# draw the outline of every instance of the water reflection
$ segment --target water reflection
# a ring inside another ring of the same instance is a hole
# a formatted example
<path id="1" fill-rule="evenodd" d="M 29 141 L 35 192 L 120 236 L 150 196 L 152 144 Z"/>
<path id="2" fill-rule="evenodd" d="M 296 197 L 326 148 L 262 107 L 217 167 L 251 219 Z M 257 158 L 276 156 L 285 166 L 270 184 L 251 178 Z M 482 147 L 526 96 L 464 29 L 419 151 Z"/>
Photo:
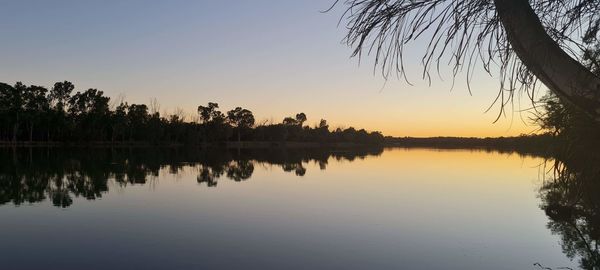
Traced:
<path id="1" fill-rule="evenodd" d="M 280 167 L 286 172 L 291 172 L 300 177 L 306 173 L 305 163 L 316 162 L 321 170 L 325 170 L 329 159 L 346 160 L 363 159 L 367 156 L 378 156 L 383 152 L 383 148 L 340 149 L 286 149 L 282 148 L 264 149 L 210 149 L 168 148 L 97 148 L 93 149 L 79 148 L 0 148 L 0 205 L 11 203 L 15 205 L 26 203 L 36 203 L 49 200 L 57 207 L 68 207 L 72 205 L 74 197 L 81 197 L 90 200 L 96 199 L 109 190 L 108 182 L 112 180 L 122 186 L 133 184 L 145 184 L 149 177 L 158 177 L 160 169 L 165 169 L 172 174 L 177 174 L 186 167 L 193 167 L 198 169 L 197 182 L 210 187 L 216 187 L 220 179 L 225 178 L 238 182 L 248 180 L 252 175 L 257 164 L 267 164 Z"/>
<path id="2" fill-rule="evenodd" d="M 92 200 L 102 197 L 112 188 L 146 184 L 159 178 L 159 172 L 175 175 L 192 171 L 198 184 L 208 192 L 223 181 L 240 182 L 249 180 L 262 166 L 267 165 L 301 178 L 310 170 L 326 170 L 333 159 L 349 161 L 382 154 L 382 148 L 371 148 L 347 150 L 333 149 L 243 149 L 135 148 L 0 148 L 0 205 L 33 204 L 48 201 L 57 207 L 68 208 L 79 198 Z M 431 234 L 444 239 L 458 233 L 450 229 L 459 225 L 436 226 L 446 213 L 445 209 L 460 209 L 445 222 L 463 219 L 471 221 L 459 224 L 466 227 L 477 222 L 468 211 L 478 211 L 459 203 L 468 198 L 483 205 L 480 213 L 488 213 L 490 208 L 500 204 L 485 196 L 487 190 L 495 189 L 483 184 L 491 168 L 513 168 L 497 166 L 512 155 L 497 156 L 458 151 L 454 153 L 448 150 L 402 151 L 395 150 L 363 166 L 363 170 L 343 171 L 345 181 L 349 174 L 362 175 L 356 179 L 379 178 L 372 187 L 352 186 L 347 194 L 339 190 L 339 184 L 319 182 L 318 189 L 328 196 L 339 196 L 318 205 L 336 206 L 338 200 L 344 202 L 317 220 L 333 215 L 330 228 L 345 228 L 355 235 L 362 231 L 352 231 L 348 224 L 370 224 L 368 220 L 384 220 L 380 224 L 390 224 L 385 239 L 396 231 L 402 232 L 407 223 L 420 221 L 419 216 L 433 216 L 413 228 L 434 227 L 420 235 L 417 228 L 411 232 L 426 238 L 417 238 L 414 243 L 425 242 Z M 563 253 L 583 269 L 600 269 L 600 252 L 598 246 L 600 235 L 600 177 L 599 158 L 589 152 L 559 156 L 539 191 L 541 207 L 548 219 L 535 226 L 541 231 L 548 232 L 542 224 L 547 222 L 548 229 L 560 238 Z M 474 178 L 473 182 L 445 181 L 438 179 L 454 173 L 462 179 Z M 482 166 L 475 160 L 493 156 L 494 167 Z M 503 219 L 503 211 L 494 211 L 486 220 Z M 425 197 L 453 198 L 438 205 Z M 330 176 L 340 165 L 332 162 L 326 178 Z M 363 212 L 356 209 L 361 196 L 365 196 Z M 535 211 L 526 215 L 542 214 L 535 203 L 528 202 Z M 404 218 L 395 220 L 385 213 L 396 212 Z M 363 213 L 362 218 L 346 222 L 349 217 L 353 217 L 357 213 Z M 535 262 L 539 258 L 532 256 L 527 258 L 527 262 Z M 259 218 L 274 222 L 269 215 Z M 292 207 L 289 213 L 303 213 Z M 387 189 L 394 195 L 385 199 Z M 540 263 L 550 263 L 547 258 L 541 258 Z M 252 213 L 256 215 L 260 214 L 257 206 Z M 482 228 L 494 224 L 480 223 Z M 432 209 L 444 209 L 439 214 Z M 353 207 L 346 207 L 350 202 L 354 203 Z M 391 153 L 404 154 L 392 157 Z M 277 197 L 278 203 L 286 202 Z M 525 249 L 516 252 L 526 254 Z M 513 183 L 509 190 L 516 189 Z M 189 183 L 196 185 L 193 178 Z M 447 230 L 448 234 L 440 233 Z"/>
<path id="3" fill-rule="evenodd" d="M 578 260 L 581 268 L 593 270 L 600 269 L 600 252 L 598 247 L 600 239 L 600 171 L 598 154 L 588 150 L 589 151 L 579 151 L 573 155 L 573 150 L 557 158 L 552 167 L 549 180 L 545 181 L 540 190 L 540 195 L 542 202 L 542 207 L 549 219 L 548 226 L 552 233 L 560 236 L 563 251 L 571 260 Z"/>

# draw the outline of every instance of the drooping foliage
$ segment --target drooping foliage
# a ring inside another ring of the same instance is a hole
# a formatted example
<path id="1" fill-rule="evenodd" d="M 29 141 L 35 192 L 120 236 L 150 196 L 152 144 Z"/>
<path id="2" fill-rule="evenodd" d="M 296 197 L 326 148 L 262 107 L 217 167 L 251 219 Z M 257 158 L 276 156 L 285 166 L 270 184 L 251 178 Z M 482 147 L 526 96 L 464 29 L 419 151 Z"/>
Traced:
<path id="1" fill-rule="evenodd" d="M 567 54 L 580 63 L 584 62 L 582 56 L 587 49 L 597 42 L 600 28 L 600 1 L 591 0 L 347 0 L 337 0 L 332 8 L 342 5 L 345 11 L 342 17 L 348 31 L 345 42 L 354 49 L 353 55 L 360 57 L 364 54 L 374 54 L 375 68 L 379 67 L 386 78 L 393 74 L 406 78 L 405 58 L 421 49 L 423 70 L 422 75 L 424 79 L 431 80 L 431 70 L 439 72 L 441 66 L 451 65 L 453 77 L 464 71 L 470 90 L 470 81 L 479 67 L 493 75 L 499 75 L 500 89 L 496 101 L 502 105 L 499 116 L 505 112 L 505 106 L 512 102 L 517 89 L 525 92 L 533 102 L 536 98 L 535 93 L 539 85 L 535 72 L 536 68 L 520 59 L 503 25 L 499 6 L 517 3 L 530 7 L 536 18 L 531 21 L 541 24 L 547 35 Z M 411 47 L 417 40 L 421 40 L 424 46 Z"/>

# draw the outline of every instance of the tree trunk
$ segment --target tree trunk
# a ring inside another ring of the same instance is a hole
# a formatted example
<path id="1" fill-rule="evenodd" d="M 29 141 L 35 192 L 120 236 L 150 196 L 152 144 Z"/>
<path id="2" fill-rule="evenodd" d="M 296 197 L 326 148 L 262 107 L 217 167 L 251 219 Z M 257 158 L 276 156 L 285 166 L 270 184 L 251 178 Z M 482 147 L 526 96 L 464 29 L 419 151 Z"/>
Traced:
<path id="1" fill-rule="evenodd" d="M 34 124 L 32 121 L 30 124 L 29 140 L 30 143 L 33 142 L 33 134 Z"/>
<path id="2" fill-rule="evenodd" d="M 13 134 L 12 139 L 13 143 L 15 143 L 17 142 L 17 138 L 19 127 L 19 114 L 17 113 L 16 117 L 16 121 L 13 127 Z"/>
<path id="3" fill-rule="evenodd" d="M 546 86 L 557 95 L 585 112 L 596 120 L 600 122 L 600 78 L 566 53 L 546 32 L 539 18 L 529 4 L 528 0 L 494 0 L 497 12 L 506 32 L 510 44 L 517 55 L 529 70 Z"/>
<path id="4" fill-rule="evenodd" d="M 112 127 L 111 138 L 111 145 L 113 145 L 114 144 L 116 132 L 115 125 L 110 126 Z"/>

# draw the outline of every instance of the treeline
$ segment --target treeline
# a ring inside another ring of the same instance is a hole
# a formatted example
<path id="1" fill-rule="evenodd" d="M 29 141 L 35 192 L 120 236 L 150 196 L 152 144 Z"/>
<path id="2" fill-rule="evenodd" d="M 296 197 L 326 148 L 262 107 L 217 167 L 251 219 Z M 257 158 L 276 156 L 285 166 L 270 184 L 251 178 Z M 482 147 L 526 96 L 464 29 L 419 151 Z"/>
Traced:
<path id="1" fill-rule="evenodd" d="M 544 134 L 524 135 L 513 137 L 478 138 L 472 137 L 436 137 L 422 138 L 406 137 L 402 138 L 388 137 L 385 138 L 386 145 L 404 147 L 423 147 L 447 149 L 479 149 L 504 152 L 516 152 L 522 154 L 529 154 L 539 156 L 549 156 L 556 152 L 556 138 L 550 134 Z"/>
<path id="2" fill-rule="evenodd" d="M 353 128 L 330 130 L 327 121 L 323 119 L 314 127 L 304 126 L 307 116 L 303 113 L 299 113 L 292 117 L 287 117 L 280 123 L 263 123 L 257 125 L 254 116 L 250 110 L 239 107 L 226 112 L 221 112 L 217 103 L 210 102 L 205 106 L 198 106 L 198 121 L 186 121 L 184 115 L 177 113 L 162 116 L 158 111 L 156 104 L 150 107 L 145 104 L 131 104 L 123 102 L 111 106 L 111 99 L 101 91 L 94 89 L 74 93 L 75 87 L 70 81 L 56 82 L 51 89 L 34 85 L 28 86 L 20 82 L 13 85 L 0 82 L 0 142 L 9 143 L 34 142 L 83 143 L 95 142 L 116 143 L 154 143 L 207 144 L 231 141 L 304 142 L 335 143 L 378 144 L 383 142 L 384 138 L 380 132 L 368 132 L 363 129 L 358 130 Z"/>

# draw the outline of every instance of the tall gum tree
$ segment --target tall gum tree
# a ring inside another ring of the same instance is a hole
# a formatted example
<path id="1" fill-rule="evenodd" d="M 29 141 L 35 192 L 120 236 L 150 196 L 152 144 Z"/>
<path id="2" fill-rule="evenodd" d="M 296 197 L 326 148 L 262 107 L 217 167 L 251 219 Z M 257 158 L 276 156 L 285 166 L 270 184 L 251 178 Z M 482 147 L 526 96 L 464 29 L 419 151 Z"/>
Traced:
<path id="1" fill-rule="evenodd" d="M 405 45 L 425 36 L 429 41 L 423 55 L 423 78 L 430 79 L 430 70 L 434 67 L 439 69 L 440 61 L 449 59 L 455 76 L 466 68 L 467 78 L 471 77 L 478 63 L 490 74 L 499 69 L 501 86 L 497 101 L 501 102 L 501 114 L 505 105 L 511 101 L 516 90 L 525 91 L 533 102 L 539 81 L 560 97 L 600 122 L 600 78 L 591 72 L 580 57 L 588 47 L 598 43 L 598 31 L 600 27 L 600 1 L 596 0 L 348 0 L 344 1 L 338 0 L 333 6 L 343 4 L 347 8 L 343 16 L 348 30 L 346 41 L 354 50 L 353 56 L 361 56 L 364 52 L 375 55 L 375 65 L 380 67 L 385 78 L 395 72 L 405 77 L 404 63 Z"/>

